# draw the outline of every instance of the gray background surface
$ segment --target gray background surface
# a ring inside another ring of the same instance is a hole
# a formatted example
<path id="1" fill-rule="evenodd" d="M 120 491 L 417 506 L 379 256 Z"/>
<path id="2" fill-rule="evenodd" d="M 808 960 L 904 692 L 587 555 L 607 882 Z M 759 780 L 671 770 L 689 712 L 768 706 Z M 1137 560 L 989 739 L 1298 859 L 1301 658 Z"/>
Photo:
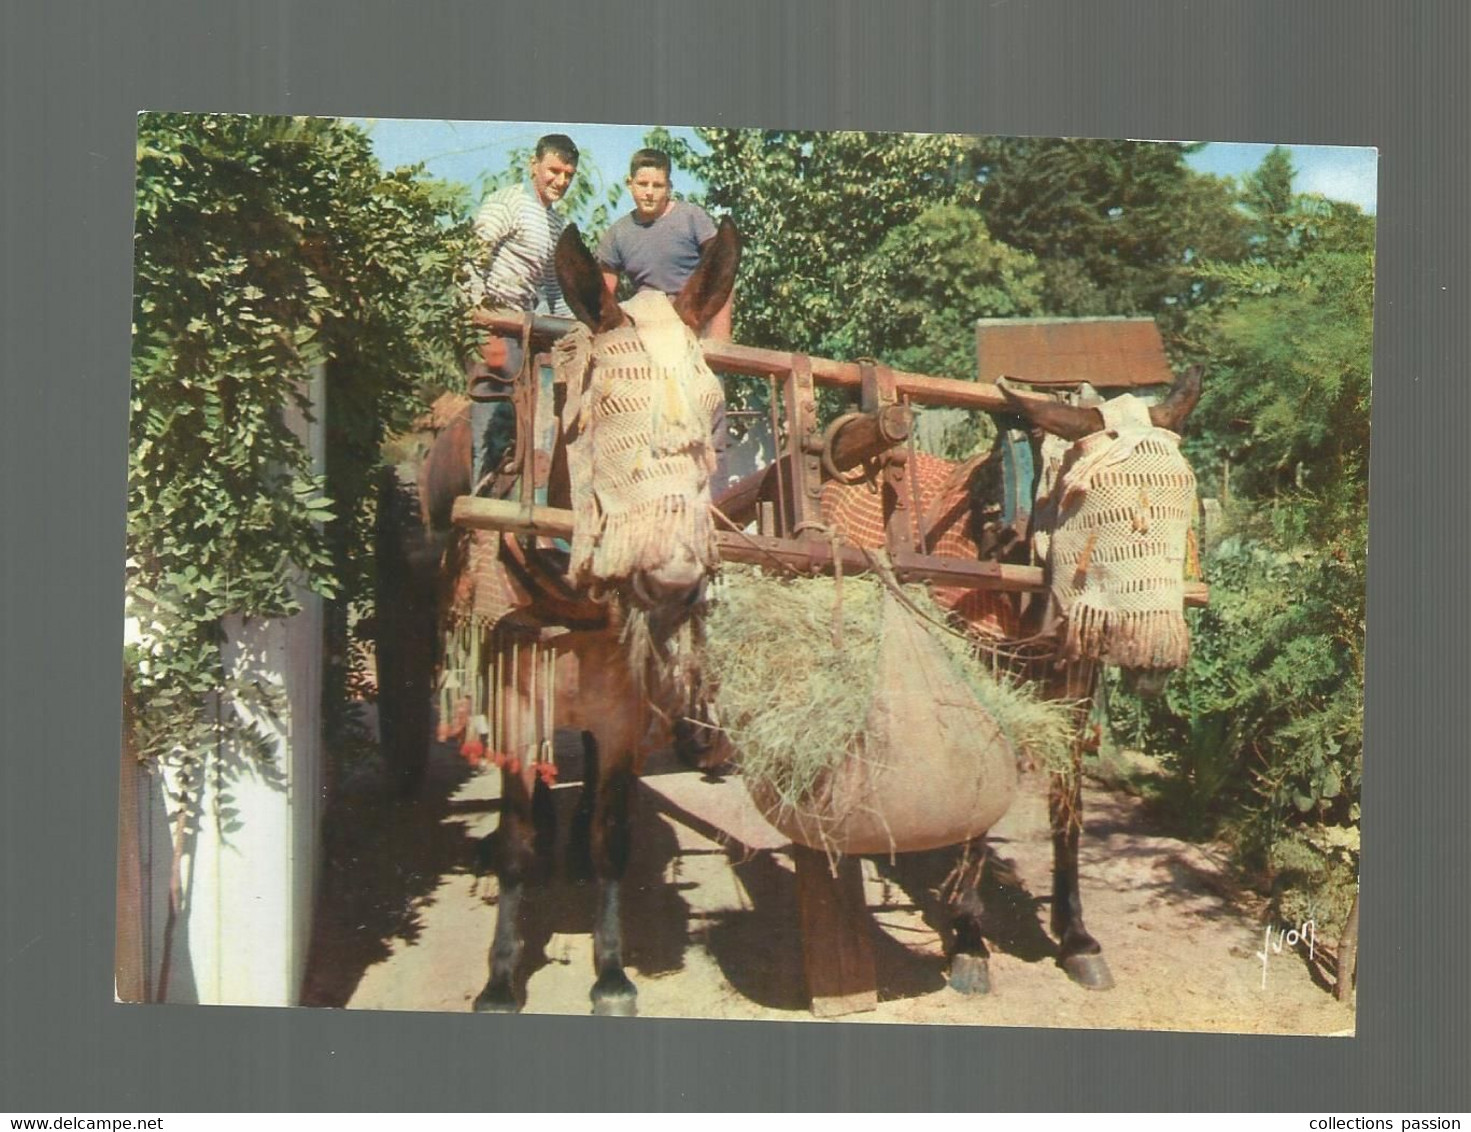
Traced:
<path id="1" fill-rule="evenodd" d="M 1466 62 L 1471 6 L 1447 2 L 904 2 L 543 3 L 21 2 L 0 5 L 0 287 L 3 298 L 0 473 L 0 688 L 6 706 L 0 762 L 0 1110 L 51 1112 L 601 1108 L 1301 1109 L 1319 1113 L 1471 1108 L 1467 939 L 1467 529 L 1468 183 Z M 115 1006 L 110 1001 L 125 489 L 133 114 L 143 108 L 416 117 L 647 122 L 1370 144 L 1381 146 L 1379 297 L 1373 435 L 1369 687 L 1359 1037 L 1353 1041 L 1030 1030 L 668 1022 Z"/>

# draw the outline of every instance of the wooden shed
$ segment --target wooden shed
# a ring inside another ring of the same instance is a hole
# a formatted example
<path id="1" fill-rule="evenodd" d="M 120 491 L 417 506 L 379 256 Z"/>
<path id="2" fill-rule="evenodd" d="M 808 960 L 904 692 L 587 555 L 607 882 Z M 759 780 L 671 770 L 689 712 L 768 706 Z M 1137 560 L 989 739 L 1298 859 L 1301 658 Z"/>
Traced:
<path id="1" fill-rule="evenodd" d="M 994 384 L 998 377 L 1035 386 L 1076 385 L 1085 382 L 1106 396 L 1144 387 L 1168 385 L 1174 381 L 1158 328 L 1151 317 L 1096 317 L 1088 318 L 1018 318 L 977 320 L 976 333 L 979 382 Z"/>

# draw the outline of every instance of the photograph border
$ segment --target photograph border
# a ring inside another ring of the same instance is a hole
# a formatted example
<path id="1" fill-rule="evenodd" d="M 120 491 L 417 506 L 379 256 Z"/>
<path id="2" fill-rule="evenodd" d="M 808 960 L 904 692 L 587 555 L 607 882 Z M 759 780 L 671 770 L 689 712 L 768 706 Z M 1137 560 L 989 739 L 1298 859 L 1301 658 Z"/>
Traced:
<path id="1" fill-rule="evenodd" d="M 639 1109 L 1238 1109 L 1358 1111 L 1471 1108 L 1466 1075 L 1468 972 L 1445 942 L 1467 938 L 1471 912 L 1443 895 L 1462 891 L 1469 835 L 1452 805 L 1467 798 L 1464 593 L 1424 577 L 1468 560 L 1463 481 L 1446 459 L 1464 447 L 1467 265 L 1467 79 L 1460 56 L 1471 18 L 1454 0 L 1400 10 L 1366 0 L 1330 4 L 1014 3 L 786 3 L 487 6 L 333 2 L 201 6 L 177 0 L 127 6 L 81 3 L 7 7 L 0 21 L 11 54 L 3 147 L 16 190 L 6 204 L 7 310 L 4 512 L 23 549 L 7 563 L 5 687 L 9 755 L 0 774 L 8 856 L 0 1094 L 16 1111 L 127 1111 Z M 614 1039 L 593 1019 L 246 1009 L 176 1010 L 113 1005 L 111 990 L 124 515 L 134 113 L 142 109 L 549 121 L 608 121 L 1380 146 L 1373 442 L 1364 810 L 1368 818 L 1357 1038 L 1342 1041 L 1154 1033 L 636 1020 Z M 555 1050 L 552 1073 L 527 1072 L 526 1050 Z"/>

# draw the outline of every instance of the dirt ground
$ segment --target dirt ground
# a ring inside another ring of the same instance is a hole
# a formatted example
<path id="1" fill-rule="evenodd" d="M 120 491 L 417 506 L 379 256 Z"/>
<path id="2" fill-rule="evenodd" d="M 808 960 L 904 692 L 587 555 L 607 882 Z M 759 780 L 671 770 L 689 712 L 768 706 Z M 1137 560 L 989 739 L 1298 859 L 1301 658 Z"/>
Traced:
<path id="1" fill-rule="evenodd" d="M 1046 932 L 1051 860 L 1043 782 L 1031 778 L 990 839 L 998 856 L 1012 864 L 1020 885 L 997 890 L 983 923 L 991 953 L 991 994 L 967 998 L 949 988 L 934 889 L 955 861 L 951 850 L 864 861 L 865 892 L 872 915 L 880 997 L 876 1011 L 846 1015 L 839 1022 L 1151 1029 L 1344 1036 L 1353 1033 L 1354 1013 L 1331 995 L 1333 941 L 1317 939 L 1313 960 L 1283 944 L 1276 924 L 1263 962 L 1265 926 L 1258 902 L 1232 887 L 1218 853 L 1152 832 L 1140 801 L 1088 784 L 1081 868 L 1086 922 L 1105 949 L 1117 986 L 1101 993 L 1074 986 L 1055 963 L 1055 948 Z M 472 774 L 447 747 L 436 751 L 424 789 L 412 801 L 395 798 L 376 767 L 364 768 L 338 786 L 326 832 L 326 856 L 305 1003 L 354 1009 L 466 1011 L 483 984 L 495 913 L 496 881 L 475 873 L 476 846 L 497 822 L 498 774 Z M 789 847 L 752 809 L 738 777 L 716 782 L 656 756 L 640 785 L 636 806 L 634 853 L 624 904 L 626 954 L 642 1017 L 810 1020 L 797 927 L 796 882 Z M 525 905 L 527 1012 L 583 1015 L 590 1012 L 592 885 L 566 879 L 560 852 L 557 872 Z M 577 743 L 558 743 L 560 833 L 568 827 L 577 784 Z"/>

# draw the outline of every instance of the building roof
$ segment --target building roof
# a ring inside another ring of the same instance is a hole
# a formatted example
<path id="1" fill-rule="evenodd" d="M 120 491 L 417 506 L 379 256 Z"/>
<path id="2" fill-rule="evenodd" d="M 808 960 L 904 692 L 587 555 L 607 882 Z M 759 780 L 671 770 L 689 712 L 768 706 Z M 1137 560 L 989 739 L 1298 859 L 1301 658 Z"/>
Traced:
<path id="1" fill-rule="evenodd" d="M 1073 385 L 1086 381 L 1099 390 L 1170 384 L 1174 380 L 1157 326 L 1152 318 L 1090 318 L 980 319 L 976 325 L 979 381 L 993 384 L 1001 375 L 1020 382 L 1039 385 Z"/>

